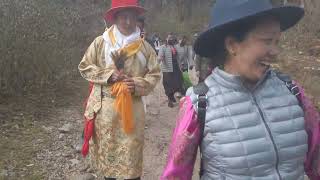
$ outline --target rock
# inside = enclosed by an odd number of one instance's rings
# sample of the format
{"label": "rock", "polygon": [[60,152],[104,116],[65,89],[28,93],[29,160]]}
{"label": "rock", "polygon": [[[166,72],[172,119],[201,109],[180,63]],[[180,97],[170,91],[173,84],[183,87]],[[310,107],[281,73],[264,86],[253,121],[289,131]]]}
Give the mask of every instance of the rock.
{"label": "rock", "polygon": [[30,167],[34,166],[34,164],[33,164],[29,164],[25,166]]}
{"label": "rock", "polygon": [[72,159],[68,161],[72,162],[71,163],[71,166],[75,166],[75,165],[79,164],[80,161],[76,159]]}
{"label": "rock", "polygon": [[60,140],[64,138],[64,134],[60,133],[62,134],[59,134],[59,137],[58,137]]}
{"label": "rock", "polygon": [[310,48],[309,49],[308,53],[310,54],[308,55],[315,56],[319,56],[320,54],[320,45],[315,45],[317,46],[314,46]]}
{"label": "rock", "polygon": [[6,117],[4,114],[0,113],[0,119],[5,119]]}
{"label": "rock", "polygon": [[87,170],[88,173],[93,173],[94,171],[95,170],[91,167],[90,166]]}
{"label": "rock", "polygon": [[75,149],[76,153],[81,153],[82,149],[82,145],[81,144],[77,144],[79,145],[76,145]]}
{"label": "rock", "polygon": [[4,169],[0,171],[0,178],[3,178],[8,176],[9,175],[7,170]]}
{"label": "rock", "polygon": [[17,173],[13,172],[10,171],[7,176],[13,177],[17,175],[15,174]]}
{"label": "rock", "polygon": [[13,116],[12,119],[17,120],[21,119],[20,118],[19,116]]}
{"label": "rock", "polygon": [[43,125],[42,128],[47,132],[51,132],[52,131],[52,127],[47,127]]}
{"label": "rock", "polygon": [[63,154],[62,155],[62,156],[68,158],[72,157],[73,156],[69,153],[65,153]]}
{"label": "rock", "polygon": [[89,168],[89,165],[88,164],[84,164],[82,165],[81,165],[79,169],[81,173],[82,172],[86,172]]}
{"label": "rock", "polygon": [[77,175],[71,176],[71,177],[67,179],[69,180],[94,180],[95,178],[95,176],[89,173],[85,173],[87,174]]}
{"label": "rock", "polygon": [[304,53],[301,51],[299,51],[298,54],[301,55]]}
{"label": "rock", "polygon": [[63,125],[62,127],[57,130],[60,130],[58,131],[62,133],[66,133],[70,132],[72,125],[68,123],[68,124]]}
{"label": "rock", "polygon": [[15,124],[13,128],[18,129],[19,129],[19,125],[17,123],[16,126]]}

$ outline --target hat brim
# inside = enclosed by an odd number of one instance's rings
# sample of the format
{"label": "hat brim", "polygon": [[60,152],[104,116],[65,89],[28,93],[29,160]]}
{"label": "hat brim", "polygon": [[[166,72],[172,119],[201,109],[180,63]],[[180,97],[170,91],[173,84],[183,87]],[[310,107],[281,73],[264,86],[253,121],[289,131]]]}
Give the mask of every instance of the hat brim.
{"label": "hat brim", "polygon": [[210,28],[204,32],[200,34],[196,40],[194,45],[194,49],[195,53],[201,56],[206,57],[213,57],[215,53],[215,48],[217,47],[217,43],[223,43],[221,42],[224,38],[223,33],[228,27],[232,27],[232,24],[234,24],[250,18],[257,17],[262,17],[266,15],[272,15],[276,17],[280,21],[281,31],[285,31],[295,25],[304,15],[304,9],[296,6],[282,6],[276,7],[254,14],[248,15],[249,16],[239,17],[239,18],[224,24],[216,25]]}
{"label": "hat brim", "polygon": [[120,6],[118,7],[109,9],[105,14],[105,17],[104,17],[107,22],[109,22],[113,23],[114,21],[114,17],[115,19],[114,15],[118,12],[122,10],[129,9],[135,10],[139,16],[140,15],[141,15],[145,13],[146,11],[147,10],[140,6]]}

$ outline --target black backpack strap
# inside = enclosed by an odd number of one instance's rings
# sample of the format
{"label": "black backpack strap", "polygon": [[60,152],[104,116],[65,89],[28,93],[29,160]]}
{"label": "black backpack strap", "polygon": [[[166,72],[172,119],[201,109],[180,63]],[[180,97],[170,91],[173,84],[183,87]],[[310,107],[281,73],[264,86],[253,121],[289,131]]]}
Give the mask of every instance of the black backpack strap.
{"label": "black backpack strap", "polygon": [[207,95],[206,95],[209,89],[207,85],[203,82],[202,82],[197,85],[193,87],[194,92],[197,96],[197,111],[198,119],[200,123],[201,129],[201,135],[203,135],[203,129],[205,121],[206,112],[207,106]]}
{"label": "black backpack strap", "polygon": [[298,86],[294,84],[290,76],[284,73],[277,71],[275,71],[276,75],[280,80],[284,82],[286,86],[293,95],[295,95],[299,102],[299,104],[302,108],[302,104],[301,101],[299,97],[300,93],[299,88]]}
{"label": "black backpack strap", "polygon": [[[202,82],[192,88],[194,92],[197,96],[197,113],[198,119],[200,126],[200,141],[199,145],[200,149],[200,157],[202,160],[201,147],[201,143],[204,135],[204,131],[205,123],[206,112],[208,105],[207,93],[209,89],[207,85],[203,82]],[[202,163],[200,165],[200,177],[202,176],[203,172]]]}

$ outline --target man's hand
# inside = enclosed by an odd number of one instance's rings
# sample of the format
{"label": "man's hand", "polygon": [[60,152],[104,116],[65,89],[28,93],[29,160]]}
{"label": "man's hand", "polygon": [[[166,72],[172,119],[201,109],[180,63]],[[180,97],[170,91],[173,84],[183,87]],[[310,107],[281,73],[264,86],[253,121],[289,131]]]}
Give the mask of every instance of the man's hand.
{"label": "man's hand", "polygon": [[119,82],[117,81],[122,81],[125,77],[123,73],[123,70],[119,71],[114,71],[114,72],[111,76],[109,80],[110,83]]}
{"label": "man's hand", "polygon": [[135,89],[135,84],[133,80],[134,79],[129,78],[125,78],[123,81],[128,87],[129,91],[132,93],[134,93]]}

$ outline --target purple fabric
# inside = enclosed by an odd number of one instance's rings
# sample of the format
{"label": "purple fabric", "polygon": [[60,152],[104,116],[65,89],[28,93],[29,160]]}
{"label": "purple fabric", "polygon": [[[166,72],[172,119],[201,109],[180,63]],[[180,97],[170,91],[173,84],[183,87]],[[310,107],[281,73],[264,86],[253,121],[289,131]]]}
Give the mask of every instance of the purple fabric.
{"label": "purple fabric", "polygon": [[185,97],[180,104],[180,108],[179,115],[177,119],[176,126],[174,130],[171,143],[169,149],[168,157],[167,162],[160,180],[191,180],[198,147],[200,140],[200,131],[199,126],[196,115],[191,102],[190,97]]}
{"label": "purple fabric", "polygon": [[320,180],[320,175],[319,177],[320,171],[320,127],[319,125],[320,121],[320,117],[319,113],[315,107],[312,102],[305,94],[305,92],[303,88],[298,83],[294,83],[299,87],[300,94],[299,97],[298,97],[302,105],[303,111],[304,109],[305,119],[305,128],[308,135],[308,152],[305,161],[305,171],[308,176],[310,180]]}

